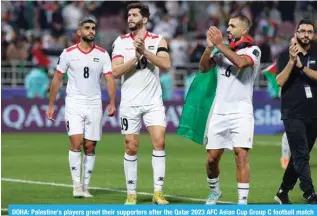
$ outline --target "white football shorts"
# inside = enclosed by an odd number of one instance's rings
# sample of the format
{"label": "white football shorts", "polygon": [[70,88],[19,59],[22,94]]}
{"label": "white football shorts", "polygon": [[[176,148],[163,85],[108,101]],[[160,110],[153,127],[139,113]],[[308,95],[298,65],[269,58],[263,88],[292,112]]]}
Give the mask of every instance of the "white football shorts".
{"label": "white football shorts", "polygon": [[101,139],[102,129],[102,105],[84,106],[72,103],[65,103],[65,118],[66,128],[69,136],[77,134],[83,134],[84,138],[88,140],[94,141],[98,141]]}
{"label": "white football shorts", "polygon": [[209,122],[208,130],[207,135],[207,140],[206,149],[226,149],[233,150],[234,147],[248,148],[251,149],[253,144],[254,126],[254,116],[251,114],[213,114]]}
{"label": "white football shorts", "polygon": [[165,109],[164,105],[148,105],[144,106],[120,106],[120,113],[121,129],[121,133],[124,134],[139,134],[142,126],[142,117],[146,127],[153,126],[161,126],[166,127],[166,120]]}

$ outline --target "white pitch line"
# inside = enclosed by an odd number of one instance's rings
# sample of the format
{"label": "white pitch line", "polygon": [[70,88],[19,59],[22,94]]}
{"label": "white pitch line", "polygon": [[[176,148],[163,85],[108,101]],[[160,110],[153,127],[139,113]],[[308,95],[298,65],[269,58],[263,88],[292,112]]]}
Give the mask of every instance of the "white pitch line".
{"label": "white pitch line", "polygon": [[6,208],[1,208],[1,211],[8,211],[8,209]]}
{"label": "white pitch line", "polygon": [[256,144],[260,145],[275,146],[282,145],[281,142],[272,142],[258,141],[254,141],[254,145],[258,145]]}
{"label": "white pitch line", "polygon": [[[73,187],[73,185],[50,182],[32,181],[19,179],[5,178],[1,178],[1,181],[13,182],[20,183],[32,184],[43,185],[47,185],[61,187]],[[186,197],[170,195],[165,195],[165,197],[175,198],[178,199],[192,201],[200,201],[204,202],[206,200],[204,199],[194,198],[190,197]],[[125,193],[128,191],[124,190],[114,189],[109,188],[95,187],[89,187],[89,189],[98,190],[108,191],[121,193]],[[137,192],[137,194],[153,196],[153,193],[141,192]],[[223,201],[218,201],[218,203],[225,204],[234,204],[233,202]]]}
{"label": "white pitch line", "polygon": [[[271,142],[259,141],[255,141],[253,145],[268,146],[281,146],[282,144],[282,142]],[[313,148],[317,148],[317,144],[316,146],[317,143],[316,143]]]}

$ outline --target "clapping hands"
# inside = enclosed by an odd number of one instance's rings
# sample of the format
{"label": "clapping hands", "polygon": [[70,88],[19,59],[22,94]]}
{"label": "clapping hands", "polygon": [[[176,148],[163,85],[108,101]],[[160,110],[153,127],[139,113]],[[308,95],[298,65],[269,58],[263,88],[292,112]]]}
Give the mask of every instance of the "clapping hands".
{"label": "clapping hands", "polygon": [[222,33],[221,32],[217,27],[213,26],[211,26],[208,31],[207,34],[207,45],[210,46],[212,45],[217,46],[222,43],[223,39]]}
{"label": "clapping hands", "polygon": [[139,38],[136,38],[134,42],[133,41],[134,46],[136,49],[136,56],[139,60],[143,55],[145,50],[145,47],[144,40]]}

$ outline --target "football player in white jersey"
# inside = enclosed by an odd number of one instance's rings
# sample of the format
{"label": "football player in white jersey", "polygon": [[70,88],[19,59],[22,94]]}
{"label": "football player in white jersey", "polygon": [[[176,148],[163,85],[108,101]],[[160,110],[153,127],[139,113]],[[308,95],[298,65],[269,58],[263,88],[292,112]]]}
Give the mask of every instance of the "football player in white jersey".
{"label": "football player in white jersey", "polygon": [[[234,150],[237,169],[238,193],[238,204],[247,204],[249,188],[249,180],[250,172],[248,158],[248,152],[252,147],[253,141],[254,123],[252,99],[253,91],[253,84],[260,65],[261,52],[259,48],[253,44],[253,40],[249,35],[250,21],[243,15],[239,15],[232,17],[229,21],[227,31],[230,48],[223,44],[222,33],[214,26],[207,31],[207,46],[205,51],[200,60],[200,71],[207,72],[213,67],[218,66],[217,84],[216,95],[210,120],[208,124],[207,141],[206,145],[207,153],[207,161],[206,166],[207,176],[207,180],[211,190],[210,194],[205,204],[215,204],[221,196],[221,191],[219,185],[219,162],[225,149]],[[212,57],[210,54],[215,47],[219,50]]]}
{"label": "football player in white jersey", "polygon": [[142,118],[150,134],[153,148],[152,160],[154,187],[153,203],[162,204],[168,204],[168,202],[164,197],[162,192],[165,175],[165,129],[166,125],[165,110],[162,99],[162,92],[160,84],[159,75],[159,71],[168,71],[171,65],[166,42],[161,36],[147,32],[146,27],[150,14],[148,6],[141,3],[132,3],[127,6],[128,12],[128,22],[130,33],[117,38],[113,45],[112,62],[112,69],[114,77],[121,78],[122,82],[121,93],[120,113],[122,128],[121,132],[125,137],[125,144],[124,167],[127,191],[127,195],[126,204],[136,204],[137,200],[136,194],[137,178],[137,156],[139,141],[139,134],[142,123]]}
{"label": "football player in white jersey", "polygon": [[[102,111],[101,90],[101,77],[104,76],[107,85],[110,101],[107,112],[109,116],[113,116],[116,110],[115,105],[115,99],[116,89],[115,80],[112,74],[110,56],[105,50],[95,45],[94,40],[96,32],[96,23],[93,18],[88,17],[82,20],[79,25],[77,32],[81,39],[79,43],[64,50],[60,56],[57,66],[57,71],[52,81],[50,90],[49,105],[48,109],[46,113],[48,119],[54,120],[54,103],[60,86],[62,82],[64,73],[68,73],[67,94],[65,101],[65,122],[70,140],[69,159],[69,163],[73,184],[73,197],[92,197],[88,190],[91,174],[93,170],[95,162],[95,150],[97,142],[100,140],[102,132],[102,126],[101,122],[103,113]],[[82,143],[84,152],[83,159],[81,163],[81,147]],[[82,183],[81,180],[81,166],[82,168]]]}

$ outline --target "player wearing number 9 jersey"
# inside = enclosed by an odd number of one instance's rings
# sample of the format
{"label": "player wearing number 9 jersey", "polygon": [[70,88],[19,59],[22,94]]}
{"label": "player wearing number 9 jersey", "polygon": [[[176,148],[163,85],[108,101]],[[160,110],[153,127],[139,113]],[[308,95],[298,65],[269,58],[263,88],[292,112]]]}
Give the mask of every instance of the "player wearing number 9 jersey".
{"label": "player wearing number 9 jersey", "polygon": [[167,48],[167,43],[161,36],[150,33],[146,31],[146,25],[150,14],[148,6],[141,3],[133,3],[128,5],[128,23],[131,33],[118,37],[113,45],[112,62],[113,75],[117,78],[121,78],[122,82],[121,93],[120,113],[122,128],[122,132],[125,136],[125,144],[124,167],[126,180],[127,194],[126,204],[136,204],[137,164],[137,155],[142,118],[151,136],[153,150],[152,159],[154,190],[153,202],[160,204],[168,204],[162,193],[163,186],[165,175],[165,129],[166,125],[165,114],[165,110],[162,99],[162,92],[160,84],[159,75],[160,70],[164,71],[168,71],[170,66],[170,60]]}
{"label": "player wearing number 9 jersey", "polygon": [[[66,49],[61,54],[57,64],[57,71],[53,79],[50,90],[49,107],[47,111],[47,117],[53,121],[54,104],[58,90],[61,84],[64,72],[68,74],[67,93],[65,101],[65,120],[68,133],[70,139],[69,160],[69,164],[73,182],[73,197],[92,197],[88,190],[88,186],[94,166],[95,158],[95,149],[97,142],[101,139],[102,128],[101,124],[102,114],[101,87],[101,77],[104,76],[107,85],[110,101],[108,108],[108,115],[113,116],[115,112],[115,98],[116,90],[115,81],[112,74],[110,57],[106,51],[93,43],[95,35],[96,23],[94,19],[88,17],[81,21],[78,28],[77,33],[81,38],[80,43]],[[83,143],[84,155],[83,161],[81,159],[81,143]],[[80,176],[82,167],[82,183]]]}
{"label": "player wearing number 9 jersey", "polygon": [[[213,108],[208,122],[206,150],[208,155],[206,165],[207,179],[211,192],[205,204],[215,204],[221,196],[219,184],[219,162],[225,149],[234,150],[236,157],[238,188],[238,204],[247,204],[249,188],[249,178],[250,174],[248,158],[248,151],[252,148],[253,142],[254,121],[252,100],[253,90],[253,85],[260,65],[261,53],[260,48],[253,44],[253,40],[249,35],[250,21],[243,15],[238,15],[231,18],[228,25],[227,32],[230,48],[224,45],[222,39],[222,33],[214,26],[207,31],[207,47],[200,61],[200,71],[207,72],[213,67],[217,66],[217,86],[215,99],[213,103]],[[210,54],[216,47],[218,51],[211,56],[210,58]]]}

